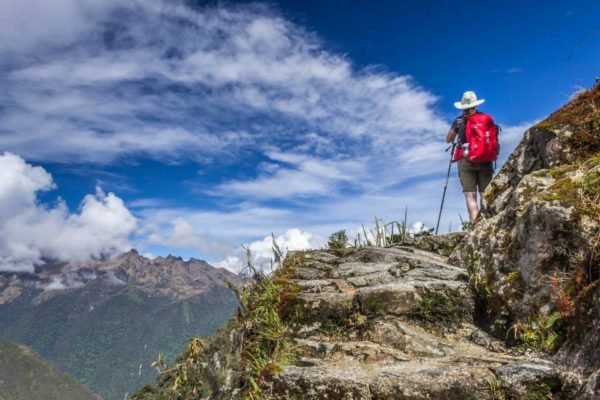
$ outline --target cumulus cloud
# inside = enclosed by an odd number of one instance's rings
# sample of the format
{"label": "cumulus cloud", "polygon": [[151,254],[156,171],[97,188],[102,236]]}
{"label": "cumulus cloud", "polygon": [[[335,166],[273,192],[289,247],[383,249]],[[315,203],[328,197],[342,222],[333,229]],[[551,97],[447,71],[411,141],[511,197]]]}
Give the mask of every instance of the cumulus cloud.
{"label": "cumulus cloud", "polygon": [[[290,251],[312,249],[320,248],[325,244],[325,240],[311,233],[303,231],[293,227],[277,237],[267,236],[260,240],[244,245],[243,247],[250,249],[253,265],[258,269],[266,272],[270,272],[273,265],[272,263],[274,255],[273,250],[273,239],[277,243],[284,256]],[[224,259],[214,263],[215,267],[225,268],[237,273],[243,272],[247,262],[245,251],[241,248]]]}
{"label": "cumulus cloud", "polygon": [[145,237],[148,244],[167,246],[171,248],[191,250],[206,254],[214,253],[221,254],[230,250],[232,244],[222,239],[216,239],[206,230],[202,231],[193,226],[188,220],[181,217],[174,217],[173,221],[168,221],[159,225],[152,222],[141,228],[139,232],[141,236]]}
{"label": "cumulus cloud", "polygon": [[54,207],[47,207],[38,201],[38,193],[55,188],[52,178],[42,167],[34,167],[15,154],[5,153],[0,158],[0,270],[19,271],[32,271],[36,265],[42,265],[45,259],[70,260],[83,260],[92,257],[109,256],[130,248],[129,237],[136,228],[136,220],[126,207],[121,199],[112,193],[106,194],[99,188],[95,194],[85,196],[77,213],[71,213],[64,202],[60,200]]}
{"label": "cumulus cloud", "polygon": [[[294,202],[293,206],[277,202],[268,206],[260,203],[244,202],[228,209],[216,210],[197,210],[186,208],[175,208],[161,207],[140,209],[139,214],[145,224],[153,225],[149,232],[165,232],[154,244],[169,243],[166,239],[173,230],[173,221],[182,220],[191,226],[196,236],[204,241],[203,249],[208,249],[209,242],[214,241],[219,243],[218,250],[215,244],[213,253],[200,253],[211,261],[226,261],[227,257],[234,256],[228,264],[238,266],[245,258],[239,244],[249,244],[260,238],[270,244],[270,236],[265,236],[270,232],[285,232],[293,227],[323,240],[314,244],[317,249],[330,234],[341,229],[347,229],[350,238],[356,237],[358,233],[362,233],[362,223],[368,229],[374,226],[374,217],[379,218],[386,222],[402,221],[406,206],[408,210],[408,221],[411,226],[419,220],[429,227],[435,226],[445,180],[446,164],[440,166],[443,176],[427,179],[414,180],[407,184],[363,191],[348,195],[338,195],[332,194],[323,201],[317,201],[312,197],[302,198]],[[465,217],[466,210],[464,200],[456,174],[454,169],[448,187],[440,228],[440,232],[446,232],[452,223],[454,229],[458,228],[459,214]]]}

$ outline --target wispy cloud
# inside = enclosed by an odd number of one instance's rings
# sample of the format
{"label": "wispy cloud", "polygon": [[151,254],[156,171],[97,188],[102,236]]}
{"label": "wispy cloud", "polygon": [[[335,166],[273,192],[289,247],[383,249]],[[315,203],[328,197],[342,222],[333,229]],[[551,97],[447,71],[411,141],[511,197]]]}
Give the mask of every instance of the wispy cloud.
{"label": "wispy cloud", "polygon": [[[315,243],[339,228],[356,229],[376,215],[389,221],[402,215],[407,205],[411,219],[434,225],[448,160],[443,140],[449,124],[436,110],[437,96],[419,85],[412,77],[371,67],[359,68],[346,56],[332,52],[318,36],[288,19],[270,5],[258,4],[188,7],[184,1],[153,0],[120,2],[115,0],[55,0],[51,10],[40,0],[12,1],[0,8],[0,78],[4,84],[0,96],[0,146],[33,161],[72,164],[95,168],[127,159],[148,158],[166,163],[194,160],[200,168],[214,159],[235,165],[250,158],[260,160],[242,174],[223,174],[211,180],[211,188],[199,190],[201,195],[220,200],[219,208],[180,206],[164,199],[143,198],[130,203],[138,218],[135,243],[152,251],[153,246],[193,250],[215,261],[238,257],[239,244],[261,242],[271,231],[287,243]],[[105,243],[111,250],[129,243],[133,218],[117,196],[99,194],[86,198],[79,216],[59,207],[48,210],[29,202],[29,209],[42,216],[57,215],[56,226],[80,238],[74,221],[83,221],[84,211],[102,210],[124,218],[126,229],[116,235],[116,242],[99,241],[100,248],[81,246],[82,254],[97,254]],[[442,230],[464,209],[462,196],[454,177]],[[38,260],[45,255],[81,256],[74,248],[48,247],[37,241],[29,247],[38,251],[26,260]],[[32,200],[40,190],[49,190],[53,180],[40,173],[38,184],[27,192]],[[505,137],[516,141],[520,127],[515,127]],[[4,248],[0,255],[13,254]]]}
{"label": "wispy cloud", "polygon": [[316,36],[282,17],[266,5],[218,6],[193,9],[177,2],[135,0],[127,3],[59,0],[56,6],[62,11],[44,16],[29,12],[35,0],[11,3],[1,11],[3,20],[19,15],[37,28],[21,37],[22,25],[14,23],[2,27],[4,37],[14,41],[2,40],[4,50],[13,54],[14,62],[1,64],[1,75],[6,91],[0,98],[2,131],[0,145],[32,159],[65,162],[109,162],[115,158],[133,154],[158,158],[198,157],[258,147],[267,142],[287,143],[294,147],[314,143],[313,149],[324,150],[322,144],[329,143],[326,151],[352,153],[355,147],[347,144],[361,142],[380,147],[400,143],[409,148],[415,141],[410,138],[430,135],[445,124],[432,109],[436,97],[416,84],[410,77],[355,68],[350,60],[328,51]]}
{"label": "wispy cloud", "polygon": [[217,193],[257,199],[279,198],[288,199],[297,196],[305,197],[310,196],[329,196],[342,185],[359,186],[365,173],[364,166],[359,159],[321,159],[296,153],[268,152],[266,155],[271,162],[262,166],[263,173],[260,173],[255,179],[240,181],[229,181],[216,188]]}

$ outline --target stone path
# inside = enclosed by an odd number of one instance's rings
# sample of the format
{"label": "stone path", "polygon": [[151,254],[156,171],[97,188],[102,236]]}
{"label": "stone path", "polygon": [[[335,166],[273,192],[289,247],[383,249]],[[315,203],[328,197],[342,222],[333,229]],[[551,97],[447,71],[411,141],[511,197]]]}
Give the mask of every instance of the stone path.
{"label": "stone path", "polygon": [[286,366],[274,379],[266,399],[358,399],[362,400],[405,399],[430,399],[449,400],[518,398],[548,384],[555,384],[559,377],[552,364],[539,358],[525,359],[506,350],[502,343],[477,328],[473,323],[474,300],[468,287],[467,271],[448,264],[445,256],[411,247],[369,248],[303,252],[294,254],[294,265],[287,271],[301,290],[288,322],[301,356],[295,366]]}

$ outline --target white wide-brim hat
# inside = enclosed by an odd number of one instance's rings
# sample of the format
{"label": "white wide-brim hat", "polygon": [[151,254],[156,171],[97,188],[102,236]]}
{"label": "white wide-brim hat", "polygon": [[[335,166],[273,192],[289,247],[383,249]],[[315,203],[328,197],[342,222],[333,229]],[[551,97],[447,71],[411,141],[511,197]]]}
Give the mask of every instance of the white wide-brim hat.
{"label": "white wide-brim hat", "polygon": [[480,105],[486,101],[483,99],[478,100],[475,92],[471,91],[465,91],[460,102],[455,102],[454,105],[457,109],[461,109],[462,110],[476,107]]}

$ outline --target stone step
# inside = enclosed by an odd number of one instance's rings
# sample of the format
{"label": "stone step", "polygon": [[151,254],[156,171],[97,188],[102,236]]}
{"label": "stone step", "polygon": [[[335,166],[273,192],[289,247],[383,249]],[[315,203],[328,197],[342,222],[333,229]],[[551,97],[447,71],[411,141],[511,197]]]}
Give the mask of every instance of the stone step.
{"label": "stone step", "polygon": [[366,315],[393,315],[397,316],[420,315],[433,318],[440,317],[457,320],[469,320],[473,309],[473,298],[466,283],[461,281],[450,281],[435,279],[420,281],[408,280],[385,284],[365,287],[358,290],[356,296],[361,312]]}
{"label": "stone step", "polygon": [[345,363],[303,367],[287,367],[279,374],[274,377],[270,399],[276,400],[291,399],[321,400],[328,399],[351,400],[370,400],[435,399],[440,400],[461,399],[493,399],[488,384],[495,376],[492,371],[485,366],[464,364],[459,365],[455,364],[424,362],[420,359],[413,362],[383,365],[365,365]]}
{"label": "stone step", "polygon": [[310,338],[308,339],[296,339],[296,348],[306,357],[331,360],[335,361],[350,360],[365,363],[376,363],[406,361],[410,360],[410,356],[392,347],[387,346],[368,341],[353,340],[345,341],[325,341],[320,338]]}
{"label": "stone step", "polygon": [[317,400],[331,399],[350,400],[441,400],[496,399],[498,394],[494,382],[499,382],[502,389],[510,393],[526,393],[527,388],[534,387],[558,379],[558,374],[551,363],[541,360],[526,363],[521,361],[502,363],[473,360],[469,361],[416,359],[411,361],[385,364],[364,364],[347,362],[335,363],[325,363],[303,367],[293,366],[284,368],[282,372],[275,376],[266,398],[272,400],[294,399]]}
{"label": "stone step", "polygon": [[470,324],[461,324],[450,337],[442,337],[432,333],[417,324],[395,318],[382,318],[369,321],[357,331],[347,331],[333,336],[316,326],[302,338],[298,337],[297,342],[302,354],[312,357],[332,358],[355,355],[360,360],[391,359],[401,360],[405,358],[427,357],[434,358],[463,357],[504,362],[515,360],[514,356],[505,353],[503,344]]}
{"label": "stone step", "polygon": [[472,296],[465,282],[431,279],[426,281],[420,281],[408,280],[359,288],[355,290],[351,285],[343,285],[333,282],[324,290],[317,291],[314,286],[305,285],[303,291],[297,296],[299,317],[301,321],[329,320],[341,326],[354,312],[359,312],[367,316],[384,316],[388,315],[421,317],[433,321],[438,320],[448,323],[463,321],[471,321],[474,306]]}
{"label": "stone step", "polygon": [[[324,251],[305,252],[298,256],[303,258],[301,267],[290,268],[290,277],[300,280],[340,279],[355,280],[354,286],[364,286],[370,284],[370,281],[384,283],[407,274],[409,271],[413,271],[414,279],[418,279],[420,274],[422,278],[435,277],[442,279],[457,279],[466,274],[466,270],[446,264],[446,258],[415,249],[387,248],[362,248],[354,249],[335,250],[336,253],[346,253],[343,259]],[[364,284],[359,278],[364,276]]]}

